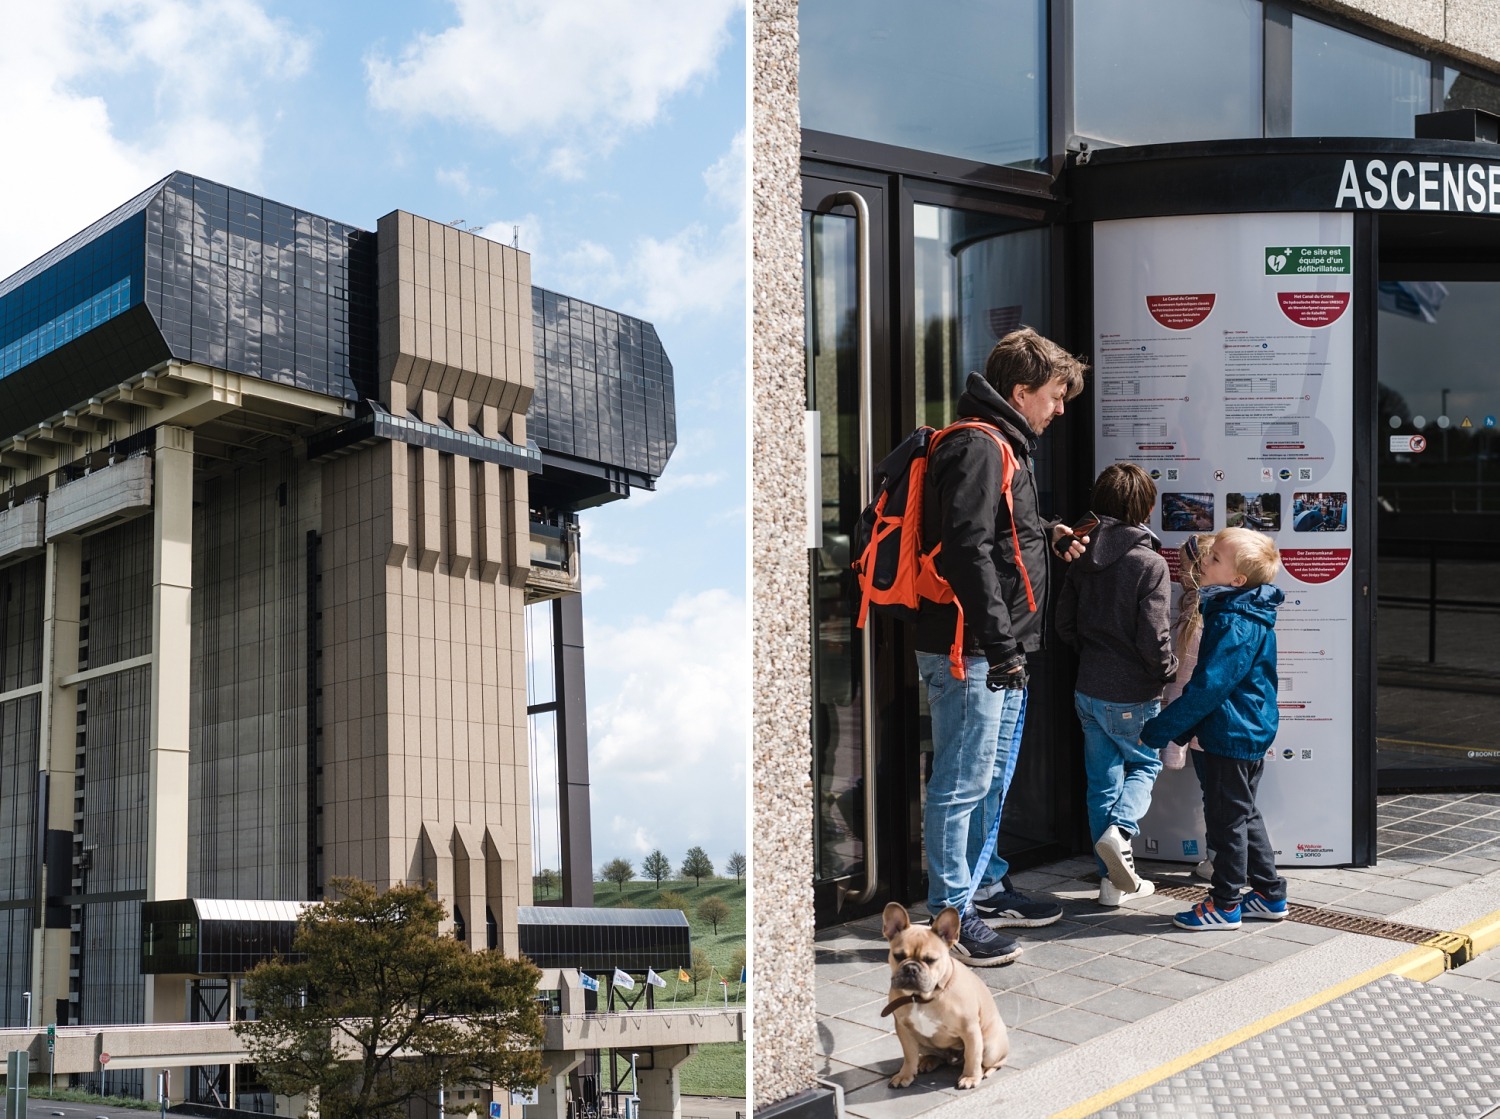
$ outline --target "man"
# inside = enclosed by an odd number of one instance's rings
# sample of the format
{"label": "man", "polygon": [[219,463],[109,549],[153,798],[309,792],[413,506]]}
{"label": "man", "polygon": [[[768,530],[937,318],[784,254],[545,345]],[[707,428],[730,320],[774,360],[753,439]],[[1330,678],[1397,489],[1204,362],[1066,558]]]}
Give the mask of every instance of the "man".
{"label": "man", "polygon": [[[930,456],[924,489],[923,540],[942,543],[937,562],[963,610],[965,679],[954,678],[949,659],[957,619],[955,606],[922,601],[916,635],[918,669],[928,693],[934,749],[924,828],[929,874],[929,911],[935,915],[951,904],[963,913],[960,939],[953,951],[972,966],[1007,963],[1021,953],[1016,939],[993,932],[992,927],[1038,927],[1057,921],[1063,910],[1053,901],[1030,898],[1011,887],[1006,860],[995,851],[981,868],[972,908],[964,912],[973,868],[1000,808],[1003,792],[1016,763],[1011,746],[1026,698],[1027,654],[1041,646],[1048,583],[1049,547],[1072,535],[1067,525],[1045,522],[1040,515],[1032,458],[1036,440],[1082,389],[1085,365],[1028,327],[1006,335],[990,352],[983,375],[970,372],[958,414],[994,425],[1015,453],[1010,505],[1004,500],[1002,455],[991,434],[980,428],[961,429],[944,438]],[[1067,541],[1062,556],[1070,561],[1083,553],[1084,536]]]}

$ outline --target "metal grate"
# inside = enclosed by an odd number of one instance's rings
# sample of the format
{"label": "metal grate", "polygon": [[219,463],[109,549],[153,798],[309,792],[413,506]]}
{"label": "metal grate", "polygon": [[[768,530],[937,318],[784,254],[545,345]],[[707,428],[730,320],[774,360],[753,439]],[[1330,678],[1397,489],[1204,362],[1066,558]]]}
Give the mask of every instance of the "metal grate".
{"label": "metal grate", "polygon": [[[1391,922],[1354,914],[1289,902],[1287,920],[1325,928],[1394,940],[1412,944],[1424,944],[1435,939],[1452,935],[1439,930]],[[1157,895],[1180,900],[1195,901],[1202,899],[1207,891],[1201,886],[1159,885],[1155,891]]]}

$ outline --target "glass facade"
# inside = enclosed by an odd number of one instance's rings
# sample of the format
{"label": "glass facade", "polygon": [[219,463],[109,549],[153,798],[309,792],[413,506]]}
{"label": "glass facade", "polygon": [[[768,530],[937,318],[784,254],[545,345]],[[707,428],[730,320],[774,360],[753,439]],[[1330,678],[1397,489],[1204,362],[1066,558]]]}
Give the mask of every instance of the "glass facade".
{"label": "glass facade", "polygon": [[1431,111],[1431,63],[1423,58],[1301,16],[1292,17],[1292,135],[1413,137],[1415,115]]}
{"label": "glass facade", "polygon": [[518,907],[519,952],[541,968],[574,967],[587,971],[610,974],[615,968],[639,973],[651,967],[661,973],[671,969],[691,967],[690,930],[685,915],[679,910],[644,910],[541,907]]}
{"label": "glass facade", "polygon": [[526,665],[531,811],[531,830],[533,898],[539,902],[556,902],[562,898],[563,873],[559,762],[556,650],[554,639],[554,602],[547,600],[525,606]]}
{"label": "glass facade", "polygon": [[1091,143],[1115,146],[1260,136],[1262,131],[1262,6],[1259,0],[1157,0],[1147,5],[1134,0],[1075,0],[1074,13],[1075,135]]}
{"label": "glass facade", "polygon": [[803,128],[950,156],[981,163],[1024,168],[1040,167],[1047,154],[1047,25],[1045,0],[935,0],[918,8],[899,0],[871,0],[854,8],[827,0],[806,0],[799,9],[801,123]]}
{"label": "glass facade", "polygon": [[527,417],[527,433],[542,449],[659,476],[676,445],[675,404],[672,366],[651,323],[539,288],[532,288],[536,389]]}

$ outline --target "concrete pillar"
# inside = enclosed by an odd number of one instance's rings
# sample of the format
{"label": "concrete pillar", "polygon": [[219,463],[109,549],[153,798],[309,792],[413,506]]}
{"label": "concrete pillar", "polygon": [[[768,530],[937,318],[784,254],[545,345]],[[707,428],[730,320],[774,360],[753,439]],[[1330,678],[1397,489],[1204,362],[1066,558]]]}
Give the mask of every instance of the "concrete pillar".
{"label": "concrete pillar", "polygon": [[556,719],[563,890],[563,906],[590,907],[593,903],[593,882],[584,645],[581,594],[566,594],[552,601],[555,684],[558,707]]}
{"label": "concrete pillar", "polygon": [[639,1119],[681,1119],[680,1085],[677,1067],[698,1050],[696,1045],[668,1047],[654,1047],[651,1052],[650,1068],[645,1068],[637,1061],[637,1091],[640,1101]]}
{"label": "concrete pillar", "polygon": [[[46,547],[46,582],[43,625],[43,670],[40,729],[40,767],[49,776],[46,828],[73,832],[77,736],[75,692],[59,682],[79,670],[81,543],[78,537],[66,536],[54,539]],[[65,918],[59,928],[44,918],[36,924],[32,961],[33,1022],[40,1025],[58,1021],[57,1003],[68,998],[70,958],[70,931]],[[72,865],[37,869],[37,883],[43,894],[55,892],[48,884],[71,892]],[[49,853],[61,851],[49,843],[46,848]],[[45,898],[38,898],[38,910],[44,909]]]}
{"label": "concrete pillar", "polygon": [[541,1055],[544,1068],[544,1078],[538,1089],[538,1104],[526,1105],[522,1108],[523,1119],[567,1119],[566,1085],[569,1074],[582,1062],[585,1054],[580,1051],[558,1051],[544,1050]]}
{"label": "concrete pillar", "polygon": [[[154,516],[152,603],[152,647],[146,896],[148,900],[187,898],[188,835],[193,501],[193,432],[167,424],[157,429],[154,468]],[[148,1022],[181,1022],[187,1020],[187,982],[184,976],[153,976],[146,979],[144,1019]],[[172,1085],[186,1084],[186,1068],[171,1067]],[[148,1094],[154,1091],[158,1067],[144,1070]]]}

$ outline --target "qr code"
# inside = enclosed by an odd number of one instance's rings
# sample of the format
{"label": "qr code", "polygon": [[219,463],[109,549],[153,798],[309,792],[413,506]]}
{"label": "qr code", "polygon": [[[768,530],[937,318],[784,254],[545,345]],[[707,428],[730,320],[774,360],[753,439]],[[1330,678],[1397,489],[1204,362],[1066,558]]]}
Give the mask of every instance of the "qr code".
{"label": "qr code", "polygon": [[1304,760],[1311,760],[1313,756],[1313,751],[1310,749],[1303,749],[1301,752],[1301,758]]}
{"label": "qr code", "polygon": [[1304,467],[1298,469],[1298,481],[1311,481],[1311,469]]}
{"label": "qr code", "polygon": [[1178,481],[1180,477],[1180,470],[1177,468],[1166,468],[1166,481]]}

